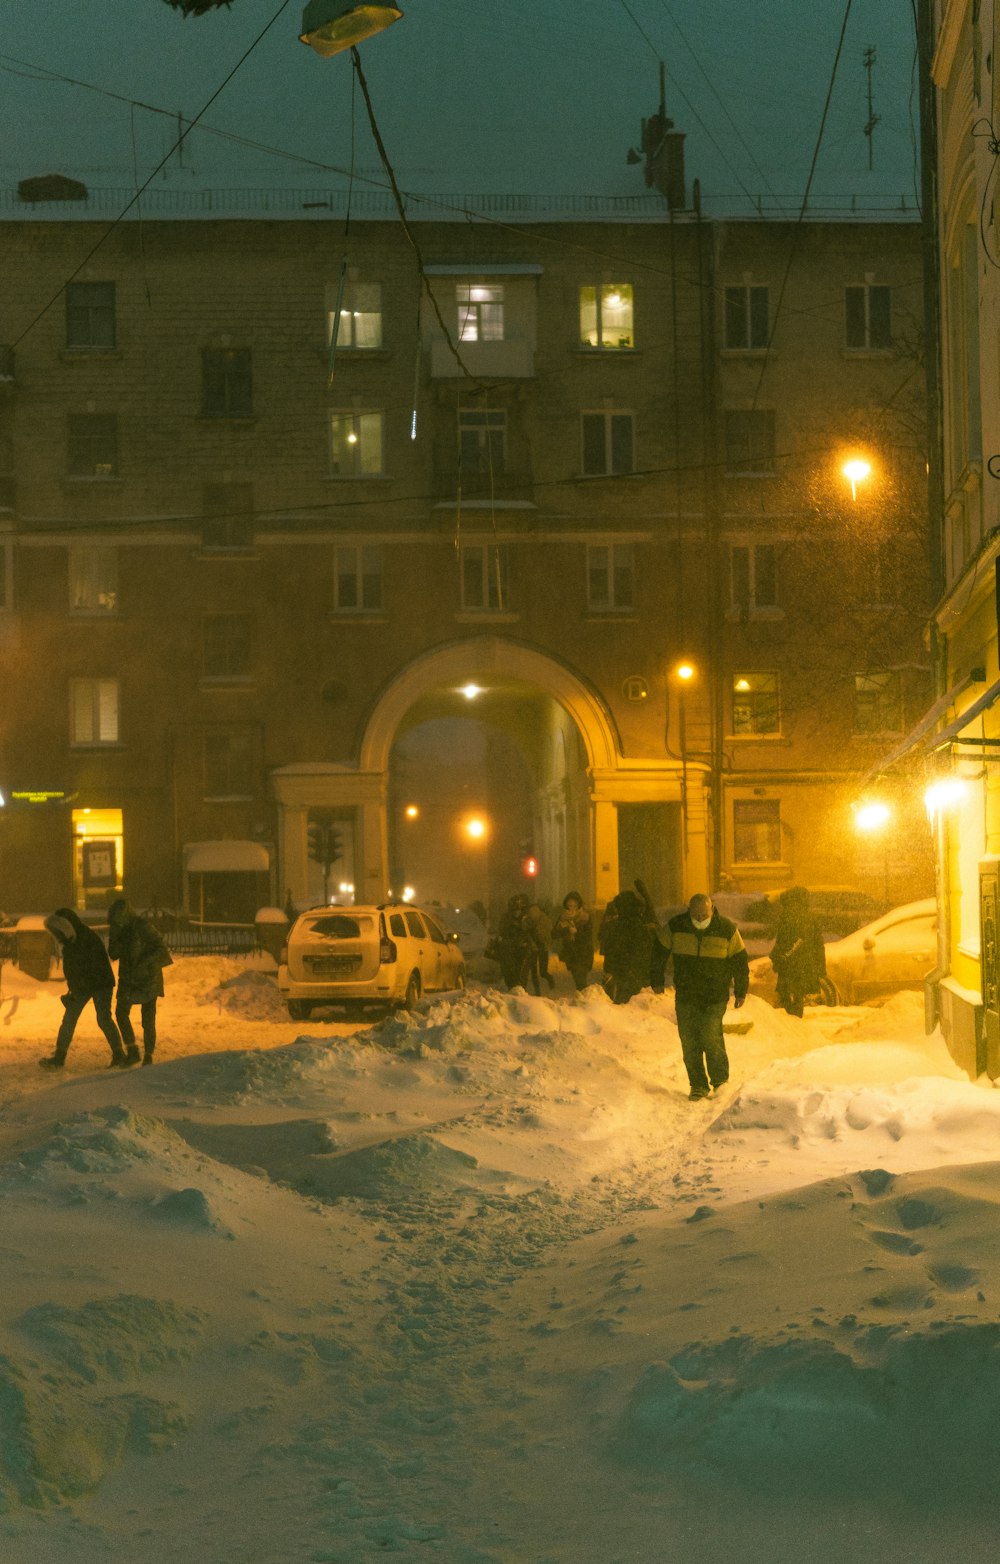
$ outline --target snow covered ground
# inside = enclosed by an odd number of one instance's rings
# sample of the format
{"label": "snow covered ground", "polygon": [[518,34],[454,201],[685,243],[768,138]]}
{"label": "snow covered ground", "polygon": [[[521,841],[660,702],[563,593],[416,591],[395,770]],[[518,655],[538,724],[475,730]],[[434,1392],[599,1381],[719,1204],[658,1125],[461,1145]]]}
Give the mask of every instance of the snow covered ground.
{"label": "snow covered ground", "polygon": [[368,1027],[287,1021],[268,964],[194,958],[169,968],[155,1069],[106,1071],[107,1047],[88,1013],[61,1076],[38,1071],[60,1018],[58,983],[40,985],[5,966],[0,991],[0,1182],[4,1299],[0,1322],[0,1559],[14,1563],[367,1564],[388,1554],[460,1564],[708,1564],[991,1561],[998,1555],[1000,1446],[1000,1092],[959,1073],[938,1039],[924,1039],[920,998],[900,995],[880,1007],[811,1011],[799,1022],[752,999],[728,1020],[753,1026],[729,1039],[734,1079],[714,1100],[688,1102],[669,992],[615,1009],[598,988],[576,997],[562,969],[554,998],[482,990]]}

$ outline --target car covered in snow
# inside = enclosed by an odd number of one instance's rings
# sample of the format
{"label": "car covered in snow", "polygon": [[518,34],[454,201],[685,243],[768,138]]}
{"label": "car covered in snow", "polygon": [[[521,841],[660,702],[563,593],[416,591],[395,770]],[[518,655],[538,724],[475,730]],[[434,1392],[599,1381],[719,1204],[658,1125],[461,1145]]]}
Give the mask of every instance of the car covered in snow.
{"label": "car covered in snow", "polygon": [[[902,990],[921,990],[925,975],[935,967],[937,951],[937,912],[933,897],[900,906],[840,939],[825,944],[827,979],[823,994],[816,996],[816,1002],[852,1004]],[[769,957],[761,956],[750,962],[750,991],[776,1005],[776,979]]]}
{"label": "car covered in snow", "polygon": [[465,986],[465,961],[457,939],[430,911],[407,904],[390,903],[376,906],[322,906],[302,913],[290,929],[278,968],[278,987],[292,1020],[304,1020],[315,1007],[335,1005],[351,1011],[373,1005],[412,1009],[422,994],[460,990]]}

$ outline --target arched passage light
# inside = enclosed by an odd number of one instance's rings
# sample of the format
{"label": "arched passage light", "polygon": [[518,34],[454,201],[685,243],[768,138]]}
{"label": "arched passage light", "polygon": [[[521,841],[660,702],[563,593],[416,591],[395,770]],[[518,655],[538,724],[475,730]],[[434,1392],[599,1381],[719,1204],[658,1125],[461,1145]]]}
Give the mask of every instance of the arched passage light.
{"label": "arched passage light", "polygon": [[303,11],[301,41],[323,57],[330,57],[349,48],[386,29],[404,14],[397,6],[390,4],[345,4],[343,0],[310,0]]}

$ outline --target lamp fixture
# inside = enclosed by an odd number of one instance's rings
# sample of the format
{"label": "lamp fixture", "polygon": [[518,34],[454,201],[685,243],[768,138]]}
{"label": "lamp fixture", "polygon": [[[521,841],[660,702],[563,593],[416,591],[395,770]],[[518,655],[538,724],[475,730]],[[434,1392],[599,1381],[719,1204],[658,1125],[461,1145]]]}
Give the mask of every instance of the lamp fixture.
{"label": "lamp fixture", "polygon": [[303,12],[300,40],[311,47],[322,57],[328,58],[360,43],[385,29],[402,17],[403,13],[395,4],[345,4],[343,0],[310,0]]}

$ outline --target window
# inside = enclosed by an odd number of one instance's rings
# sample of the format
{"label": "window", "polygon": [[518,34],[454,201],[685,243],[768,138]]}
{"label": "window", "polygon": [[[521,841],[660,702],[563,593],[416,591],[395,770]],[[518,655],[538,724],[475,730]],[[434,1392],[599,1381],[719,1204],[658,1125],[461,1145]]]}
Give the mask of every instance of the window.
{"label": "window", "polygon": [[247,679],[251,675],[252,617],[246,614],[217,614],[205,616],[203,623],[203,677],[207,679]]}
{"label": "window", "polygon": [[383,607],[382,584],[383,569],[381,548],[377,546],[339,546],[335,548],[334,565],[334,605],[337,612],[378,611]]}
{"label": "window", "polygon": [[84,283],[71,281],[65,288],[66,310],[66,347],[82,347],[115,348],[116,342],[115,284],[111,282]]}
{"label": "window", "polygon": [[581,285],[579,300],[581,347],[609,350],[631,349],[634,345],[634,301],[632,284],[608,283],[597,286]]}
{"label": "window", "polygon": [[339,477],[367,477],[381,475],[383,468],[382,446],[383,442],[383,415],[379,413],[335,413],[331,415],[331,473]]}
{"label": "window", "polygon": [[414,910],[407,909],[404,914],[409,936],[419,939],[427,938],[426,931],[420,915]]}
{"label": "window", "polygon": [[635,607],[635,576],[634,547],[630,542],[605,545],[588,545],[587,550],[587,603],[590,610],[627,610]]}
{"label": "window", "polygon": [[777,607],[777,550],[774,544],[756,544],[752,545],[735,545],[730,549],[731,572],[731,605],[742,612]]}
{"label": "window", "polygon": [[883,351],[892,348],[891,325],[891,290],[888,286],[867,284],[863,286],[850,286],[845,289],[845,309],[846,345],[848,349],[866,351]]}
{"label": "window", "polygon": [[[373,350],[382,348],[382,309],[381,284],[346,280],[340,303],[340,316],[337,343],[338,349]],[[327,342],[332,343],[339,285],[329,285],[327,292]]]}
{"label": "window", "polygon": [[254,529],[253,484],[207,484],[203,490],[202,544],[205,549],[217,550],[244,551],[253,547]]}
{"label": "window", "polygon": [[900,678],[897,670],[854,675],[854,733],[859,734],[897,733],[902,731],[902,704]]}
{"label": "window", "polygon": [[70,680],[70,741],[73,746],[116,745],[119,741],[119,683],[117,679],[84,678]]}
{"label": "window", "polygon": [[69,548],[69,600],[71,613],[83,615],[114,615],[118,605],[118,552],[113,546],[76,545]]}
{"label": "window", "polygon": [[733,722],[733,735],[771,734],[779,732],[779,679],[776,673],[740,673],[734,675],[732,700]]}
{"label": "window", "polygon": [[734,861],[742,863],[780,862],[782,857],[781,844],[780,801],[775,800],[734,800],[733,826],[734,830]]}
{"label": "window", "polygon": [[228,732],[209,732],[204,735],[204,795],[207,800],[247,799],[254,797],[255,765],[254,737],[248,732],[232,731]]}
{"label": "window", "polygon": [[68,416],[67,441],[67,474],[79,478],[114,478],[118,471],[117,415],[79,414]]}
{"label": "window", "polygon": [[459,284],[455,287],[458,318],[458,336],[461,341],[474,342],[501,341],[504,337],[504,290],[502,285]]}
{"label": "window", "polygon": [[464,610],[503,610],[508,604],[508,550],[504,544],[468,545],[461,548],[461,605]]}
{"label": "window", "polygon": [[741,475],[771,473],[775,465],[775,444],[774,411],[767,409],[727,410],[725,414],[726,467],[728,473]]}
{"label": "window", "polygon": [[586,412],[582,413],[582,472],[586,475],[613,475],[634,472],[634,417],[632,413],[604,412]]}
{"label": "window", "polygon": [[245,348],[227,349],[206,347],[202,352],[203,392],[202,414],[213,416],[244,417],[252,414],[252,350]]}
{"label": "window", "polygon": [[458,414],[458,433],[461,475],[496,475],[504,472],[506,464],[506,411],[496,411],[460,408]]}
{"label": "window", "polygon": [[769,339],[769,292],[766,286],[743,285],[725,288],[725,328],[724,341],[726,349],[745,350],[761,350],[767,348]]}

